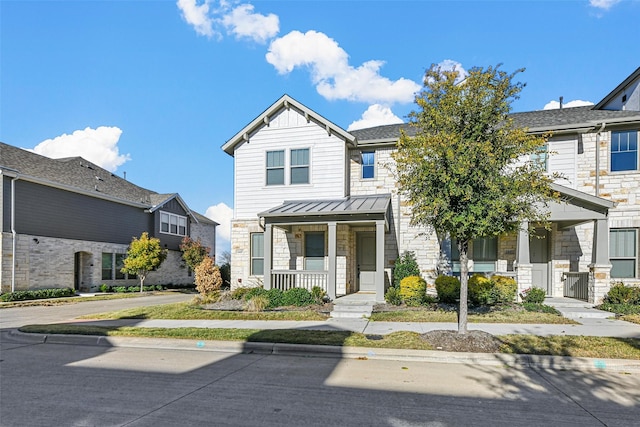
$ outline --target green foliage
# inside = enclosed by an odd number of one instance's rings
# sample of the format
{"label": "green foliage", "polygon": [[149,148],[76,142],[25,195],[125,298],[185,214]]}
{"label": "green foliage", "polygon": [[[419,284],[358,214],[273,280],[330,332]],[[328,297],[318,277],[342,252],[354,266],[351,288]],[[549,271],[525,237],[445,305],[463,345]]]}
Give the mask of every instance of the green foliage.
{"label": "green foliage", "polygon": [[524,290],[520,293],[520,297],[521,297],[524,303],[541,304],[543,303],[546,296],[546,293],[542,288],[528,288]]}
{"label": "green foliage", "polygon": [[183,238],[180,247],[181,252],[182,250],[182,257],[186,264],[193,270],[207,257],[210,251],[210,248],[206,247],[201,243],[200,239],[194,240],[187,236]]}
{"label": "green foliage", "polygon": [[283,305],[283,293],[280,289],[274,288],[273,288],[266,291],[269,298],[269,307],[272,308],[279,307]]}
{"label": "green foliage", "polygon": [[515,279],[511,277],[506,276],[494,275],[491,279],[495,287],[494,291],[495,303],[509,303],[513,302],[516,296],[517,292],[517,283]]}
{"label": "green foliage", "polygon": [[468,295],[472,303],[479,305],[491,305],[495,303],[494,288],[494,283],[488,278],[481,274],[474,274],[469,278],[468,285]]}
{"label": "green foliage", "polygon": [[324,300],[327,295],[326,291],[322,288],[318,286],[313,286],[311,290],[311,293],[314,300],[316,304],[321,304],[325,301]]}
{"label": "green foliage", "polygon": [[265,295],[269,292],[262,287],[252,287],[254,288],[249,288],[249,290],[244,294],[243,299],[244,301],[248,301],[254,297],[257,296]]}
{"label": "green foliage", "polygon": [[457,277],[451,276],[441,275],[436,278],[435,283],[436,290],[439,301],[443,303],[455,303],[460,297],[460,281]]}
{"label": "green foliage", "polygon": [[536,312],[553,314],[560,315],[560,313],[558,310],[551,306],[540,303],[523,302],[522,306],[526,310],[530,312]]}
{"label": "green foliage", "polygon": [[630,286],[626,286],[622,283],[615,283],[610,289],[604,298],[604,302],[612,304],[630,304],[628,305],[640,304],[640,287]]}
{"label": "green foliage", "polygon": [[110,286],[106,284],[102,284],[100,287],[100,292],[106,293],[111,292],[111,286]]}
{"label": "green foliage", "polygon": [[393,286],[390,286],[385,294],[385,300],[388,304],[395,305],[401,305],[403,301],[401,296],[399,287]]}
{"label": "green foliage", "polygon": [[397,258],[394,265],[393,274],[393,286],[400,287],[400,281],[406,277],[413,276],[420,276],[420,271],[415,255],[413,251],[406,251]]}
{"label": "green foliage", "polygon": [[52,289],[30,290],[15,291],[0,295],[0,301],[5,302],[9,302],[30,300],[43,299],[67,297],[75,296],[75,291],[70,288],[50,288]]}
{"label": "green foliage", "polygon": [[251,287],[238,287],[231,292],[230,298],[236,300],[243,300],[245,295],[252,289],[254,289]]}
{"label": "green foliage", "polygon": [[218,266],[215,266],[212,257],[206,256],[197,266],[195,269],[195,275],[196,289],[202,296],[219,290],[222,284],[222,278]]}
{"label": "green foliage", "polygon": [[635,304],[613,303],[605,302],[598,307],[598,308],[602,310],[609,311],[613,313],[624,315],[636,314],[640,314],[640,304]]}
{"label": "green foliage", "polygon": [[426,288],[427,286],[426,281],[418,276],[410,276],[403,278],[400,282],[399,294],[406,305],[411,306],[421,306],[426,295]]}
{"label": "green foliage", "polygon": [[282,299],[282,306],[306,306],[314,304],[315,302],[313,295],[307,289],[301,288],[292,288],[283,292]]}
{"label": "green foliage", "polygon": [[128,249],[126,258],[124,260],[124,265],[121,270],[123,273],[136,274],[140,279],[140,291],[143,292],[144,281],[148,272],[159,267],[163,263],[167,256],[167,251],[161,247],[160,240],[156,238],[150,238],[147,232],[143,232],[139,239],[134,237]]}

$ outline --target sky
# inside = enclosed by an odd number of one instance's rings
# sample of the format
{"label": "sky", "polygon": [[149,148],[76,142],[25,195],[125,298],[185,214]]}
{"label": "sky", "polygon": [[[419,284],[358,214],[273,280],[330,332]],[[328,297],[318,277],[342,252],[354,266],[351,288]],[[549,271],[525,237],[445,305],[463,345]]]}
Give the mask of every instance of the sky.
{"label": "sky", "polygon": [[516,78],[527,85],[512,106],[514,112],[557,108],[560,95],[566,107],[597,103],[640,65],[640,0],[474,1],[368,1],[292,0],[264,1],[203,0],[17,1],[0,0],[0,141],[54,158],[81,156],[138,185],[160,193],[179,193],[190,208],[219,222],[217,252],[228,250],[233,206],[233,160],[220,147],[285,93],[346,130],[406,121],[408,113],[415,109],[414,94],[421,89],[424,71],[434,64],[463,73],[473,67],[501,66],[507,72],[525,69]]}

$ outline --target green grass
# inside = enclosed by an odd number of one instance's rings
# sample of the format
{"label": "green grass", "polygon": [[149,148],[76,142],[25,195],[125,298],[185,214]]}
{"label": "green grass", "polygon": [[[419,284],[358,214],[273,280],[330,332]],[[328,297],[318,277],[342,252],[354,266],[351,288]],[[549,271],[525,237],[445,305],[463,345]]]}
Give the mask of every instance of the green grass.
{"label": "green grass", "polygon": [[640,314],[631,314],[629,315],[620,316],[622,317],[620,319],[628,322],[637,323],[635,324],[640,324]]}
{"label": "green grass", "polygon": [[[21,332],[48,334],[75,334],[86,335],[161,338],[172,338],[196,340],[210,340],[304,344],[377,348],[410,349],[431,350],[430,345],[422,339],[417,332],[396,332],[386,335],[370,336],[360,333],[344,331],[280,330],[200,328],[170,328],[107,327],[90,325],[52,324],[50,325],[30,325],[20,328]],[[640,339],[573,336],[556,336],[544,337],[528,335],[503,335],[497,337],[502,341],[501,352],[506,353],[549,355],[600,358],[640,359]]]}
{"label": "green grass", "polygon": [[305,320],[326,320],[327,316],[323,315],[311,310],[291,311],[270,311],[258,312],[232,311],[205,310],[188,302],[133,308],[112,312],[88,315],[82,317],[93,319],[156,319],[179,320],[294,320],[298,321]]}
{"label": "green grass", "polygon": [[5,308],[36,306],[54,306],[72,304],[91,301],[110,300],[118,299],[135,298],[145,296],[164,294],[166,292],[157,291],[152,292],[134,293],[116,293],[91,296],[84,296],[68,297],[21,301],[5,302],[0,303],[0,309]]}
{"label": "green grass", "polygon": [[[468,323],[502,323],[525,324],[575,324],[579,323],[557,314],[507,309],[476,314],[471,312],[468,316]],[[450,322],[457,323],[457,314],[455,311],[433,310],[401,310],[389,312],[384,312],[372,313],[370,320],[375,321],[400,322]]]}

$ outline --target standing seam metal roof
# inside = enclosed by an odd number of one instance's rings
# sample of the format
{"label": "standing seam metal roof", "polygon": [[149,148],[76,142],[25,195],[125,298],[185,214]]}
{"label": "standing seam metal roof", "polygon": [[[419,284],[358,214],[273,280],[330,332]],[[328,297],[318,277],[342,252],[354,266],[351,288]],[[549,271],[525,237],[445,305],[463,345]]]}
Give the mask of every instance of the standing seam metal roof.
{"label": "standing seam metal roof", "polygon": [[330,200],[296,200],[286,201],[282,204],[269,210],[259,213],[259,216],[267,218],[274,217],[315,216],[338,215],[369,214],[386,214],[390,203],[391,197],[388,193],[381,195],[355,196],[342,199]]}

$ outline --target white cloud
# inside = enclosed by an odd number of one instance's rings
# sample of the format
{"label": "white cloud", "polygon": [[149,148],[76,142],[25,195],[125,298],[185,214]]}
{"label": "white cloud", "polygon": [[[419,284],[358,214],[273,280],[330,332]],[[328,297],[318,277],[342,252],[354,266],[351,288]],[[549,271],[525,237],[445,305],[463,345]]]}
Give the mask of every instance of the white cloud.
{"label": "white cloud", "polygon": [[386,107],[379,104],[375,104],[370,106],[363,114],[361,119],[357,120],[350,124],[347,130],[349,131],[366,128],[391,124],[398,124],[403,123],[403,120],[395,115],[389,107]]}
{"label": "white cloud", "polygon": [[215,0],[177,0],[177,5],[182,14],[183,19],[199,34],[209,37],[215,36],[221,37],[223,31],[238,38],[247,38],[260,43],[265,43],[270,39],[276,36],[279,31],[279,17],[274,14],[263,15],[254,12],[254,6],[250,4],[239,4],[235,1],[219,0],[217,8],[211,6],[215,5]]}
{"label": "white cloud", "polygon": [[177,6],[181,11],[184,20],[193,27],[198,34],[210,37],[216,34],[213,28],[213,20],[209,15],[209,8],[210,0],[205,0],[198,5],[198,0],[177,0]]}
{"label": "white cloud", "polygon": [[76,130],[70,135],[64,134],[54,138],[43,141],[36,146],[32,151],[38,154],[53,158],[60,158],[80,156],[93,163],[112,172],[116,170],[122,164],[131,159],[129,154],[121,155],[117,146],[122,130],[117,127],[110,127],[102,126],[95,129],[87,128],[83,130]]}
{"label": "white cloud", "polygon": [[589,2],[590,6],[601,9],[606,10],[610,9],[611,7],[620,2],[620,0],[590,0]]}
{"label": "white cloud", "polygon": [[[594,103],[589,101],[578,100],[574,100],[564,103],[563,101],[563,108],[567,108],[583,106],[594,105]],[[559,101],[554,100],[549,102],[543,107],[544,110],[555,109],[559,109],[560,105]]]}
{"label": "white cloud", "polygon": [[230,241],[231,235],[231,221],[233,217],[233,209],[228,206],[225,203],[221,202],[215,205],[208,207],[204,215],[220,224],[216,229],[217,235],[220,238],[226,241]]}
{"label": "white cloud", "polygon": [[229,13],[223,16],[221,21],[228,31],[239,38],[249,38],[260,43],[265,43],[270,39],[277,35],[279,31],[279,18],[276,14],[263,15],[258,13],[254,13],[254,6],[249,4],[243,4],[233,9]]}
{"label": "white cloud", "polygon": [[367,61],[357,68],[352,67],[348,61],[348,54],[339,46],[337,42],[323,33],[311,30],[303,34],[298,31],[293,31],[286,35],[273,41],[266,56],[266,60],[281,74],[288,74],[297,67],[306,67],[310,69],[311,77],[319,94],[329,100],[342,99],[361,102],[390,104],[395,103],[407,103],[412,101],[416,92],[420,89],[420,85],[411,80],[403,78],[393,81],[380,75],[379,70],[385,62],[376,60]]}

